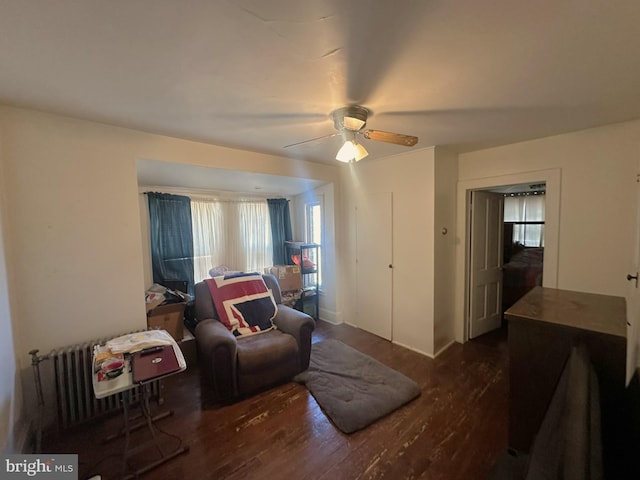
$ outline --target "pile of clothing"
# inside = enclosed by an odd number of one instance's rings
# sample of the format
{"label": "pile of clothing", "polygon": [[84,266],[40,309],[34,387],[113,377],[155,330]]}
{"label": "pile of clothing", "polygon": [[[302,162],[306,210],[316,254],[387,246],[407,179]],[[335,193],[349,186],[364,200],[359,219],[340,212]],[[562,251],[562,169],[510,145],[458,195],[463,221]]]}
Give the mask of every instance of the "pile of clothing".
{"label": "pile of clothing", "polygon": [[170,289],[162,285],[154,283],[152,286],[147,289],[145,296],[146,311],[148,312],[161,305],[184,302],[187,303],[191,300],[191,296],[184,292],[177,290]]}

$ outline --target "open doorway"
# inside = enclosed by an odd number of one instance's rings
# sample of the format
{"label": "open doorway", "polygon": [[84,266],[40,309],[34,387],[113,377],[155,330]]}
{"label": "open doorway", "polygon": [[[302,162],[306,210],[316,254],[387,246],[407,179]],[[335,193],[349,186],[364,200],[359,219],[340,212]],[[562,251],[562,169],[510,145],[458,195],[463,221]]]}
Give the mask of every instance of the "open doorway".
{"label": "open doorway", "polygon": [[557,288],[558,280],[558,263],[560,216],[561,178],[561,170],[557,168],[544,170],[507,174],[498,176],[462,179],[458,182],[457,193],[457,205],[456,226],[460,241],[456,247],[456,278],[460,279],[455,286],[455,337],[457,342],[464,343],[469,339],[469,335],[470,247],[470,210],[471,192],[479,190],[490,190],[514,185],[544,183],[546,187],[545,199],[544,258],[542,283],[544,287]]}
{"label": "open doorway", "polygon": [[[546,184],[542,182],[500,186],[472,191],[470,198],[469,246],[468,295],[469,338],[475,338],[505,326],[504,312],[531,289],[543,285],[543,276],[545,233],[545,202]],[[486,205],[495,205],[492,209]]]}
{"label": "open doorway", "polygon": [[502,312],[508,309],[534,287],[542,286],[544,265],[544,240],[546,185],[542,183],[530,185],[519,185],[509,192],[505,192],[504,225],[502,300]]}
{"label": "open doorway", "polygon": [[505,188],[503,192],[505,196],[504,201],[503,246],[503,284],[502,307],[503,313],[529,291],[536,286],[543,286],[545,209],[546,203],[546,183],[513,186]]}

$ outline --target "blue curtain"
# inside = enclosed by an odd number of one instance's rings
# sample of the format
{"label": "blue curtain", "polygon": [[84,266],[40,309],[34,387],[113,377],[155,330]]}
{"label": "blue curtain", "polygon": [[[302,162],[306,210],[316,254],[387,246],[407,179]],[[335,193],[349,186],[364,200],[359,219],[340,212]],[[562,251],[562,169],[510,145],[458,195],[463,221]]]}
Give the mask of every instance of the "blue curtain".
{"label": "blue curtain", "polygon": [[284,242],[293,240],[289,204],[289,200],[282,198],[277,199],[267,199],[272,233],[273,265],[281,265],[292,264],[288,258]]}
{"label": "blue curtain", "polygon": [[167,282],[186,281],[188,286],[188,293],[193,295],[194,284],[193,241],[191,209],[191,203],[189,197],[169,194],[147,192],[150,220],[150,235],[153,277],[154,283],[163,284]]}

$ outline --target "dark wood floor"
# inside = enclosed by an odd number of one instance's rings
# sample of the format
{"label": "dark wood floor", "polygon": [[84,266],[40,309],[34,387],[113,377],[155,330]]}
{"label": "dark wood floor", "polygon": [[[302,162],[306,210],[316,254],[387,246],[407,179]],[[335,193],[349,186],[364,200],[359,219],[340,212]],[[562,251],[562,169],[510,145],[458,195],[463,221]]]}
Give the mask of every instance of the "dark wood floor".
{"label": "dark wood floor", "polygon": [[[293,383],[285,384],[229,406],[215,407],[207,402],[206,390],[201,388],[197,366],[190,366],[188,371],[165,380],[165,408],[172,408],[176,415],[158,422],[163,431],[180,437],[190,448],[189,452],[144,475],[143,479],[324,479],[411,479],[482,480],[486,477],[494,461],[507,444],[508,388],[506,335],[501,330],[463,345],[455,344],[434,360],[347,325],[335,326],[319,321],[313,341],[336,338],[414,379],[421,386],[422,394],[414,401],[365,429],[350,435],[343,434],[332,425],[304,386]],[[63,437],[45,439],[45,451],[55,453],[79,453],[80,479],[99,473],[103,479],[120,479],[122,441],[102,443],[102,438],[119,427],[121,419],[115,416],[70,432]],[[160,434],[165,448],[177,447],[179,439],[167,434]]]}

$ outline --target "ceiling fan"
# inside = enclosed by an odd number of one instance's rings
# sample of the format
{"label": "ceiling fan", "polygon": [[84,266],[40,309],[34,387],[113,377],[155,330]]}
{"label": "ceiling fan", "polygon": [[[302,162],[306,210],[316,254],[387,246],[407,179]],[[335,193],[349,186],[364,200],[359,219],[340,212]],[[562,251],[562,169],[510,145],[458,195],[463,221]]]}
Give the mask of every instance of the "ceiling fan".
{"label": "ceiling fan", "polygon": [[334,122],[334,126],[337,132],[320,137],[288,145],[283,148],[285,148],[339,135],[343,136],[344,142],[336,156],[337,160],[347,163],[356,162],[366,157],[368,153],[362,144],[357,141],[357,136],[361,135],[365,138],[370,140],[379,141],[410,147],[415,145],[418,141],[418,137],[408,135],[377,130],[365,129],[368,116],[371,112],[367,109],[358,105],[351,105],[334,110],[331,114]]}

